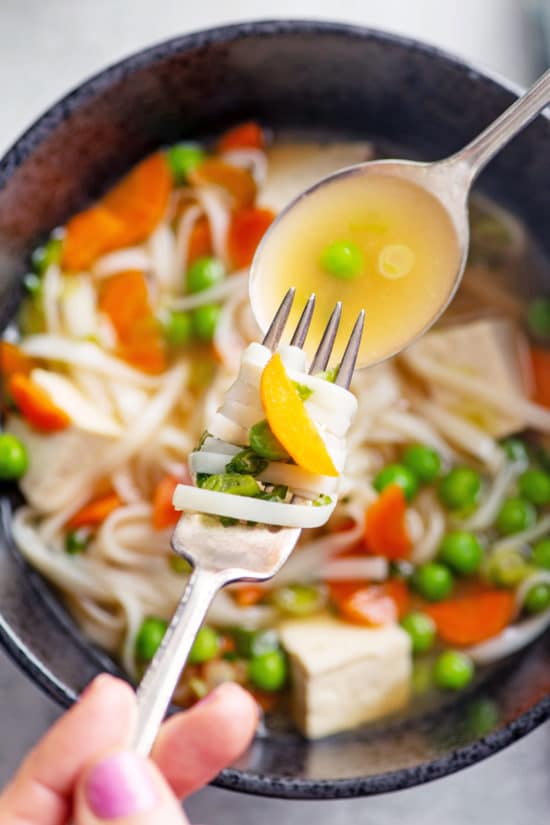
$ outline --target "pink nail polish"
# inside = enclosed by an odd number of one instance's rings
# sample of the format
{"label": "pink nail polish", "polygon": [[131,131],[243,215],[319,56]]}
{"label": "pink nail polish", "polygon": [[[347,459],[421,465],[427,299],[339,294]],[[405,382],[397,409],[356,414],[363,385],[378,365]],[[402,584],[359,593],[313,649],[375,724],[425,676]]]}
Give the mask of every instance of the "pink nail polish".
{"label": "pink nail polish", "polygon": [[122,752],[110,756],[94,766],[88,777],[85,790],[87,802],[93,813],[99,818],[107,820],[131,815],[151,809],[157,801],[157,797],[148,768],[144,760],[130,752]]}

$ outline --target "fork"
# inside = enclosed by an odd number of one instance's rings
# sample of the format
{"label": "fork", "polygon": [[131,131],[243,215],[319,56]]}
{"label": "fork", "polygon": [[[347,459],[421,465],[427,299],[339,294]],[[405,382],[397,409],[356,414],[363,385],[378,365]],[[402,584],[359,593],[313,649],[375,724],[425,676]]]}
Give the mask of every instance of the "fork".
{"label": "fork", "polygon": [[[133,741],[134,750],[143,757],[149,754],[197,634],[216,593],[225,586],[236,581],[264,581],[274,576],[286,561],[297,543],[302,529],[261,526],[253,527],[242,525],[225,527],[209,520],[207,524],[200,514],[182,514],[171,540],[173,550],[192,564],[193,572],[159,648],[140,684],[137,693],[138,715]],[[364,311],[360,312],[350,336],[334,383],[347,389],[351,383],[364,325]],[[310,374],[326,370],[334,344],[342,309],[339,301],[330,317],[310,367]],[[280,343],[296,293],[292,287],[285,295],[263,340],[265,346],[274,352]],[[311,322],[315,305],[315,295],[310,295],[291,339],[291,345],[303,347]]]}

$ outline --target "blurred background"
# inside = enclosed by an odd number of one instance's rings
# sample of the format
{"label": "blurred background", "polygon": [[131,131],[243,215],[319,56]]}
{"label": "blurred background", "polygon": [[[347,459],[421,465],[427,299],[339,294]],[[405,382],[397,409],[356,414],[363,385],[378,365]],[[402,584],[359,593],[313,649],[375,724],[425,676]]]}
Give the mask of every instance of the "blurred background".
{"label": "blurred background", "polygon": [[[203,0],[199,3],[181,0],[0,0],[0,155],[33,120],[58,97],[107,64],[156,41],[201,28],[245,19],[298,17],[337,20],[380,28],[424,40],[464,57],[520,85],[525,85],[550,64],[550,0],[323,0]],[[372,825],[394,825],[399,822],[427,825],[477,825],[498,821],[500,825],[538,825],[547,820],[550,807],[550,727],[548,723],[503,753],[461,773],[429,785],[392,795],[348,802],[284,802],[253,798],[209,788],[196,795],[186,805],[191,821],[246,825],[262,820],[262,825],[284,821],[286,825],[301,825],[314,817],[320,825],[344,825],[363,821]],[[0,654],[0,787],[4,784],[24,753],[60,711]]]}

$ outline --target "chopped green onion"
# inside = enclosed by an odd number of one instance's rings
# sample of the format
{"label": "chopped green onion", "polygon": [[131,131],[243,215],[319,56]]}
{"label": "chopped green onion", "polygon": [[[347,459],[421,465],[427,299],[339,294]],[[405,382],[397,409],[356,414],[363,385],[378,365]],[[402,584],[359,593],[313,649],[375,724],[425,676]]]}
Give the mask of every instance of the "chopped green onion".
{"label": "chopped green onion", "polygon": [[85,551],[90,543],[93,534],[88,527],[81,527],[70,531],[66,534],[65,541],[65,549],[68,554],[73,555],[77,555]]}
{"label": "chopped green onion", "polygon": [[254,497],[260,493],[261,489],[252,475],[245,475],[233,473],[220,473],[211,475],[207,478],[201,486],[204,489],[235,495]]}
{"label": "chopped green onion", "polygon": [[262,457],[250,448],[247,448],[236,454],[226,466],[226,473],[249,474],[255,476],[262,472],[268,466],[268,459]]}
{"label": "chopped green onion", "polygon": [[251,427],[249,434],[250,447],[259,455],[270,460],[276,461],[288,459],[288,454],[270,429],[268,422],[264,419]]}
{"label": "chopped green onion", "polygon": [[306,385],[295,381],[292,382],[298,393],[302,401],[305,401],[309,399],[313,393],[312,389]]}

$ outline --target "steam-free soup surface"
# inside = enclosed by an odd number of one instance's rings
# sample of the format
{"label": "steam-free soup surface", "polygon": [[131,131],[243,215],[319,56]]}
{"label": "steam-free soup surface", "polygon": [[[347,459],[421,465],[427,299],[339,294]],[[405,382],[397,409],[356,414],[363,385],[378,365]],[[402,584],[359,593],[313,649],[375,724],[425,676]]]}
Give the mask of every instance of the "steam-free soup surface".
{"label": "steam-free soup surface", "polygon": [[287,289],[294,286],[297,293],[290,322],[295,324],[310,293],[317,295],[316,310],[307,345],[313,352],[337,300],[343,302],[343,314],[334,354],[340,357],[360,309],[366,309],[366,325],[359,361],[364,365],[379,361],[402,348],[428,325],[449,297],[459,265],[459,250],[456,235],[448,213],[431,194],[406,181],[378,171],[340,177],[304,196],[272,230],[265,240],[254,269],[251,290],[253,308],[262,327],[266,328]]}

